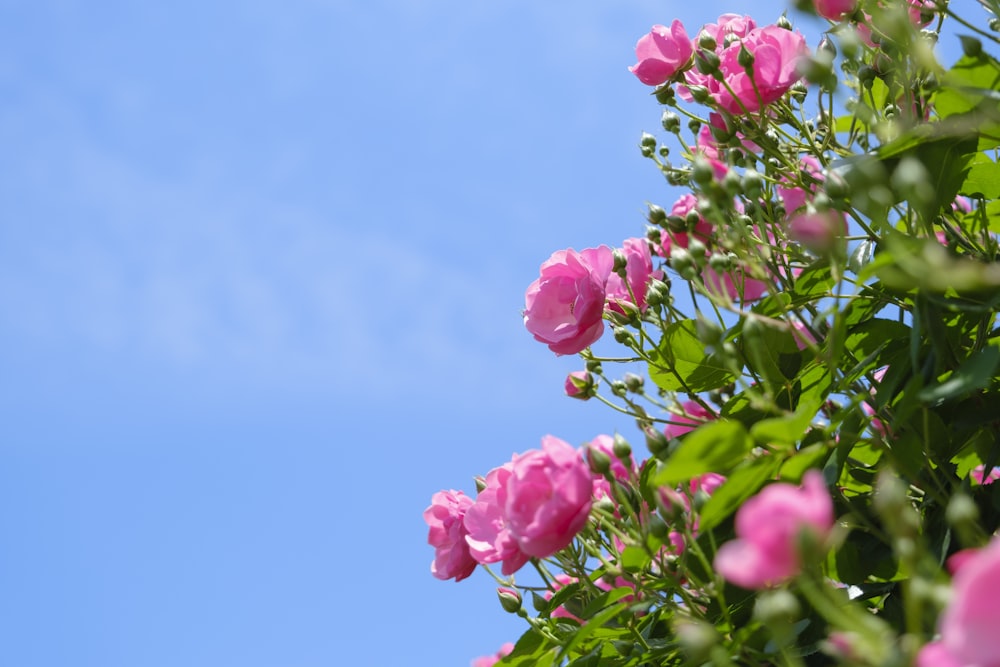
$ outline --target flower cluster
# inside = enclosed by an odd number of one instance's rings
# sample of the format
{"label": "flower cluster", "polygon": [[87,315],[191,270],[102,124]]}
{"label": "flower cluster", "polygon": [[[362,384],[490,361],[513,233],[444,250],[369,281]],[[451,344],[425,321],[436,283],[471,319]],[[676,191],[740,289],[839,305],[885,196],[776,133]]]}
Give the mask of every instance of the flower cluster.
{"label": "flower cluster", "polygon": [[[954,15],[953,7],[925,0],[815,0],[804,10],[831,23],[814,52],[785,16],[768,26],[742,14],[725,14],[692,33],[677,19],[639,38],[632,73],[655,91],[663,134],[643,133],[638,149],[676,189],[666,205],[648,204],[646,235],[612,246],[554,252],[525,293],[524,325],[556,355],[579,354],[581,364],[561,384],[566,396],[609,406],[632,421],[650,456],[642,461],[623,434],[598,436],[578,450],[549,435],[538,450],[519,455],[479,480],[477,496],[441,490],[425,513],[438,578],[462,580],[480,565],[500,564],[499,595],[503,608],[528,620],[531,630],[499,664],[697,664],[1000,667],[990,630],[1000,619],[1000,446],[1000,298],[1000,220],[996,125],[989,113],[1000,93],[1000,61],[987,54],[979,38],[961,37],[963,55],[951,69],[936,62],[931,46]],[[1000,27],[1000,5],[989,2],[988,26]],[[603,337],[607,322],[618,349],[606,355]]]}

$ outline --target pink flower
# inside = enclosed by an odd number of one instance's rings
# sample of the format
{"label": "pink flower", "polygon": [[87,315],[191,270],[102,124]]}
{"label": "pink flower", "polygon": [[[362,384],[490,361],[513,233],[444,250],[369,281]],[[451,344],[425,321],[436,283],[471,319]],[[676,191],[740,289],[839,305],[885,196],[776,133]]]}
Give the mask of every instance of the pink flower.
{"label": "pink flower", "polygon": [[718,416],[696,401],[686,401],[681,404],[685,416],[671,415],[669,419],[673,423],[666,426],[664,433],[667,439],[673,439],[685,434],[706,422],[714,419]]}
{"label": "pink flower", "polygon": [[1000,478],[1000,467],[993,467],[988,474],[983,463],[974,468],[970,473],[970,477],[977,483],[980,485],[987,485],[991,484]]}
{"label": "pink flower", "polygon": [[499,650],[495,655],[479,657],[471,661],[471,667],[492,667],[501,659],[512,652],[514,648],[514,643],[508,642],[503,644]]}
{"label": "pink flower", "polygon": [[586,523],[591,509],[592,476],[588,466],[579,452],[562,440],[552,436],[542,438],[542,449],[529,452],[513,460],[511,475],[506,484],[507,497],[504,510],[509,529],[522,551],[530,556],[542,558],[550,556],[568,545]]}
{"label": "pink flower", "polygon": [[814,0],[814,7],[818,15],[831,21],[838,21],[846,15],[854,12],[857,6],[857,0]]}
{"label": "pink flower", "polygon": [[806,187],[805,189],[791,182],[787,176],[783,176],[776,190],[783,201],[786,214],[790,216],[806,206],[808,202],[812,200],[816,190],[816,184],[823,181],[824,177],[820,163],[814,156],[803,156],[800,161],[799,165]]}
{"label": "pink flower", "polygon": [[724,578],[744,588],[757,589],[781,584],[800,572],[801,562],[797,547],[799,532],[810,529],[821,540],[826,538],[832,528],[834,519],[832,503],[821,474],[811,469],[804,475],[802,487],[779,483],[767,486],[738,510],[735,520],[736,539],[723,545],[716,554],[715,567]]}
{"label": "pink flower", "polygon": [[654,25],[650,33],[639,39],[635,49],[638,63],[628,69],[644,84],[655,86],[665,83],[689,65],[693,54],[693,46],[681,21],[675,19],[669,28],[662,25]]}
{"label": "pink flower", "polygon": [[827,210],[819,212],[805,212],[794,215],[787,223],[790,237],[812,251],[820,254],[828,252],[835,248],[848,232],[847,224],[843,213],[833,210]]}
{"label": "pink flower", "polygon": [[511,475],[513,462],[494,469],[487,474],[485,481],[485,487],[465,513],[464,524],[467,534],[465,538],[470,555],[476,562],[484,564],[502,562],[502,575],[511,575],[518,570],[529,560],[529,556],[521,551],[517,542],[510,532],[504,509],[508,497],[506,485]]}
{"label": "pink flower", "polygon": [[566,395],[570,397],[585,400],[593,397],[596,393],[596,388],[597,382],[593,375],[588,371],[573,371],[568,374],[564,383],[564,390]]}
{"label": "pink flower", "polygon": [[558,355],[578,353],[598,340],[604,331],[603,316],[606,294],[605,289],[613,264],[613,256],[610,247],[602,246],[577,252],[571,249],[556,252],[541,266],[539,278],[528,287],[525,298],[524,324],[531,334]]}
{"label": "pink flower", "polygon": [[646,307],[645,291],[650,279],[663,277],[661,271],[653,271],[652,260],[648,241],[644,238],[631,238],[624,241],[622,251],[627,259],[626,270],[626,281],[614,272],[608,277],[606,289],[608,309],[624,314],[621,302],[629,303],[644,311]]}
{"label": "pink flower", "polygon": [[[734,114],[753,112],[779,99],[800,77],[797,68],[798,61],[808,53],[804,37],[799,33],[772,25],[750,31],[742,40],[735,40],[720,53],[720,67],[725,83],[712,78],[705,82],[710,93],[720,107]],[[744,48],[753,55],[752,78],[738,61],[740,51]]]}
{"label": "pink flower", "polygon": [[[630,456],[628,467],[614,454],[614,440],[612,436],[602,434],[597,436],[585,446],[589,449],[598,451],[610,459],[610,471],[617,480],[625,482],[633,478],[638,474],[638,470]],[[608,497],[614,500],[609,481],[603,475],[593,474],[593,497],[597,499]]]}
{"label": "pink flower", "polygon": [[435,493],[432,497],[432,504],[423,513],[424,518],[429,527],[428,543],[435,548],[435,558],[431,567],[432,576],[442,580],[453,579],[460,581],[471,575],[477,564],[471,555],[465,539],[467,532],[464,527],[463,520],[473,501],[462,492],[452,490]]}
{"label": "pink flower", "polygon": [[[697,220],[691,233],[685,232],[669,232],[661,235],[661,248],[657,249],[660,257],[669,258],[674,245],[686,249],[690,243],[690,236],[694,236],[698,240],[708,245],[714,230],[713,226],[698,213]],[[693,211],[697,212],[698,199],[692,194],[688,193],[683,195],[673,204],[670,215],[685,218]]]}
{"label": "pink flower", "polygon": [[702,269],[702,275],[706,288],[717,294],[726,294],[733,301],[749,302],[760,298],[768,292],[768,283],[763,281],[747,277],[741,268],[735,268],[727,272],[719,273],[709,265]]}
{"label": "pink flower", "polygon": [[1000,667],[1000,643],[996,639],[996,630],[1000,625],[1000,539],[994,538],[987,546],[967,558],[955,574],[952,583],[952,598],[939,620],[940,641],[926,645],[918,657],[917,665],[938,667],[954,665],[958,667]]}

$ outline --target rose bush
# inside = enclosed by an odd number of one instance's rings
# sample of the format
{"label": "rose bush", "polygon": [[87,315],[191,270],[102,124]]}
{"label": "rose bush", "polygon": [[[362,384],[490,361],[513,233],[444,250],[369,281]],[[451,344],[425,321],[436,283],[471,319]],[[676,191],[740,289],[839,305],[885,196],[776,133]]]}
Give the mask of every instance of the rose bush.
{"label": "rose bush", "polygon": [[[524,326],[556,355],[580,354],[558,377],[566,395],[609,407],[636,430],[596,436],[578,448],[551,436],[478,480],[475,500],[456,490],[437,493],[425,514],[438,578],[461,580],[478,564],[496,580],[503,609],[526,620],[527,630],[499,665],[622,667],[664,665],[1000,667],[989,632],[1000,618],[997,593],[1000,577],[1000,329],[1000,160],[1000,62],[987,52],[1000,38],[979,26],[1000,27],[1000,2],[985,0],[973,9],[987,13],[975,21],[958,15],[966,6],[915,0],[817,1],[811,9],[832,23],[813,49],[784,15],[774,25],[727,13],[690,36],[679,20],[640,38],[632,74],[654,89],[662,134],[643,133],[638,148],[673,188],[666,206],[648,203],[646,236],[629,238],[620,246],[558,251],[545,262],[525,295]],[[948,38],[963,55],[946,67],[931,44]],[[976,33],[956,39],[945,32],[951,24]]]}

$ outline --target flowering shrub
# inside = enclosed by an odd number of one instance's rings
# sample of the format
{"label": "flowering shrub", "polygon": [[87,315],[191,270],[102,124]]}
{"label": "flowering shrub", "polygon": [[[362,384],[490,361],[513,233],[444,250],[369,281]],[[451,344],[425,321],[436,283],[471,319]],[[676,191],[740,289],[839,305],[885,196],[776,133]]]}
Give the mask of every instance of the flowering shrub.
{"label": "flowering shrub", "polygon": [[[727,14],[693,32],[676,20],[639,38],[632,72],[662,106],[661,135],[643,134],[639,149],[676,189],[666,206],[650,204],[645,236],[593,249],[556,251],[525,293],[524,326],[556,355],[579,354],[581,366],[562,381],[567,396],[610,406],[636,420],[634,434],[597,435],[578,449],[552,436],[482,477],[475,499],[459,491],[439,491],[426,511],[435,577],[460,581],[480,565],[496,578],[502,608],[525,619],[527,629],[511,650],[483,660],[505,665],[632,667],[642,665],[847,665],[945,667],[1000,667],[1000,645],[990,635],[1000,616],[1000,465],[1000,243],[1000,164],[1000,65],[982,43],[1000,44],[1000,1],[961,8],[987,14],[966,18],[943,0],[817,0],[805,9],[828,22],[823,40],[811,46],[786,18],[765,26],[749,16]],[[946,68],[933,48],[951,24],[961,28],[962,57]]]}

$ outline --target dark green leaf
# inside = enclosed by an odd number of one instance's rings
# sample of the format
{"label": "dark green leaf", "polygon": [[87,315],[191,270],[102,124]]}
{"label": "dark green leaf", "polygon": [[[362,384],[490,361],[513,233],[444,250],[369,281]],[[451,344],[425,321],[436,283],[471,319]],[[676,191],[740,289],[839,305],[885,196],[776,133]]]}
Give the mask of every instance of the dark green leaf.
{"label": "dark green leaf", "polygon": [[739,422],[725,419],[721,419],[703,425],[686,435],[678,447],[660,467],[652,478],[652,483],[657,486],[673,486],[708,472],[726,473],[742,461],[751,448],[752,443],[744,427]]}

